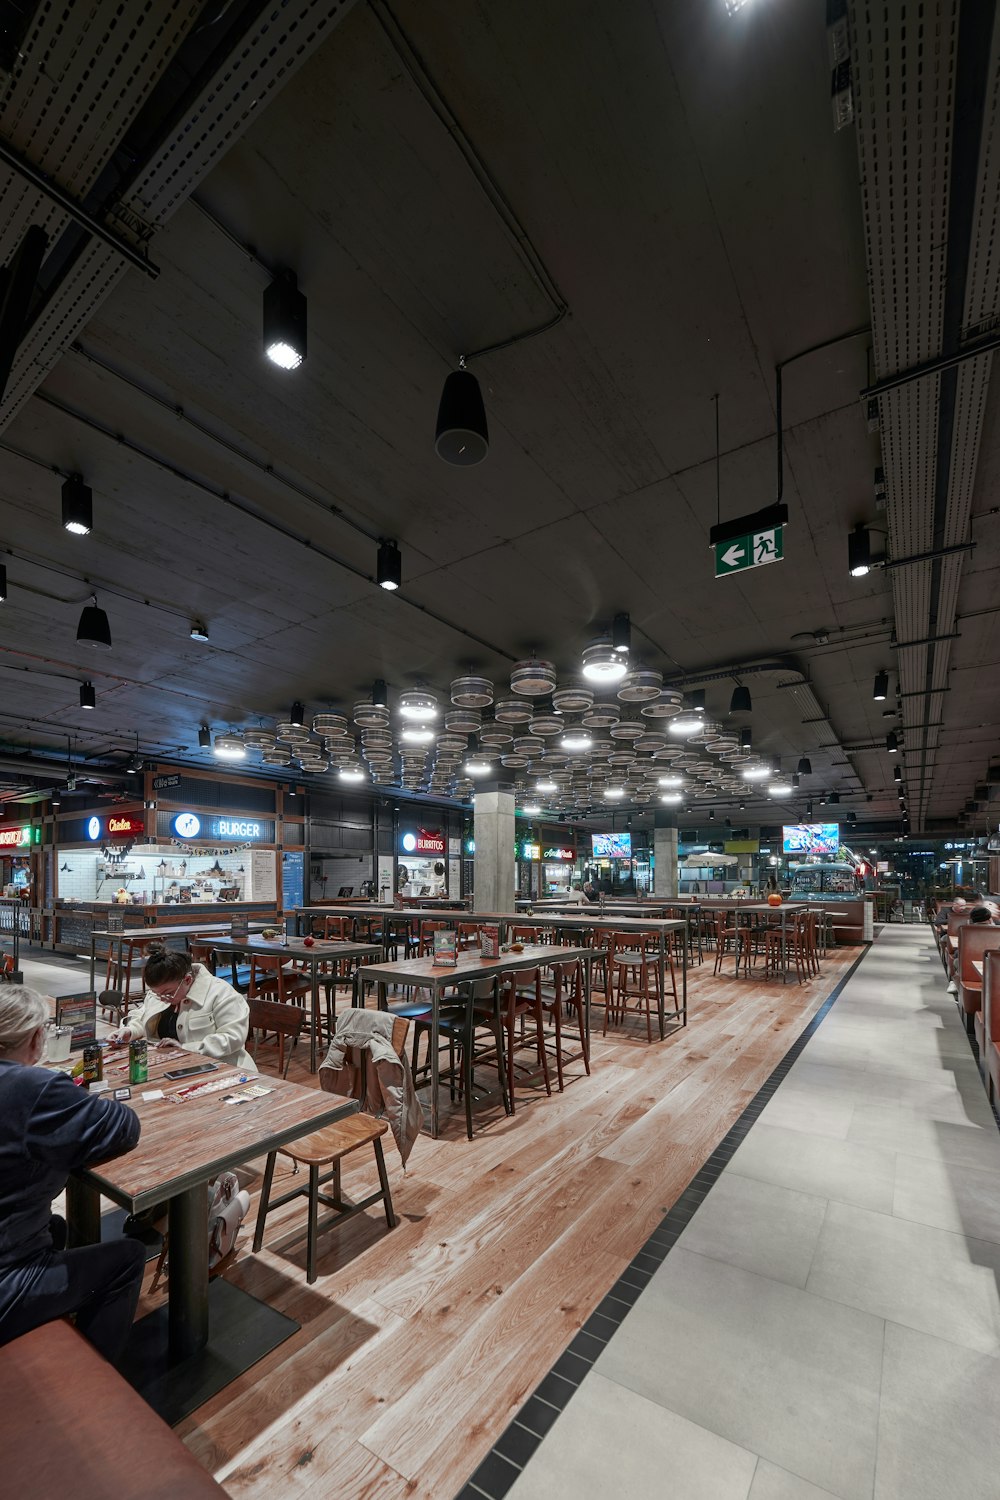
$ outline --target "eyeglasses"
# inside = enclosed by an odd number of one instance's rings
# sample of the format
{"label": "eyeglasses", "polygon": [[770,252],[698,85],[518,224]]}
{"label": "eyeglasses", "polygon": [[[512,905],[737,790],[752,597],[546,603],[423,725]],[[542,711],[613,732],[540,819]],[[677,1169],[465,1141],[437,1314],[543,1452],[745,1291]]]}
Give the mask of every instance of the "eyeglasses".
{"label": "eyeglasses", "polygon": [[154,989],[152,991],[158,998],[169,1003],[173,1002],[186,984],[188,984],[192,976],[188,973],[171,989],[167,991]]}

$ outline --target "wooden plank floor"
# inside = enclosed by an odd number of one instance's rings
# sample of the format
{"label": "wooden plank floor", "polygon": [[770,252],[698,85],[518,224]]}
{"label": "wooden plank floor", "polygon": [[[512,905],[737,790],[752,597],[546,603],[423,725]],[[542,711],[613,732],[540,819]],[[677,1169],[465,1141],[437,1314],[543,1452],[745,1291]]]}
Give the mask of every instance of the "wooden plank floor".
{"label": "wooden plank floor", "polygon": [[[477,1106],[475,1141],[466,1141],[462,1110],[447,1111],[442,1139],[419,1138],[404,1175],[393,1146],[386,1151],[399,1227],[390,1233],[377,1208],[349,1223],[322,1243],[317,1282],[305,1283],[303,1237],[280,1249],[267,1249],[304,1220],[304,1199],[269,1217],[264,1250],[249,1255],[254,1209],[243,1232],[243,1252],[228,1278],[302,1323],[302,1330],[183,1423],[178,1433],[233,1497],[407,1497],[451,1499],[858,955],[858,948],[841,948],[824,961],[822,977],[800,986],[712,976],[711,960],[691,975],[689,1027],[650,1047],[640,1019],[602,1040],[597,1008],[591,1077],[571,1063],[563,1095],[521,1088],[513,1120],[493,1101]],[[345,1178],[346,1191],[374,1180],[374,1164],[366,1159]],[[279,1163],[275,1192],[284,1187],[289,1171]],[[298,1060],[289,1076],[311,1082]]]}

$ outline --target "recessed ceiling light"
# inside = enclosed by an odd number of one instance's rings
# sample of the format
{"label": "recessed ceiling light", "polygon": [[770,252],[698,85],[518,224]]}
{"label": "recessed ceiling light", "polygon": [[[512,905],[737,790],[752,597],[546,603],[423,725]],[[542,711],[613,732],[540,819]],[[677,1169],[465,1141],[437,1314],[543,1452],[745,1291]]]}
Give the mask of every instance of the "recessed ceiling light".
{"label": "recessed ceiling light", "polygon": [[190,630],[190,639],[201,642],[208,642],[209,638],[209,633],[206,625],[203,621],[197,620],[192,623]]}

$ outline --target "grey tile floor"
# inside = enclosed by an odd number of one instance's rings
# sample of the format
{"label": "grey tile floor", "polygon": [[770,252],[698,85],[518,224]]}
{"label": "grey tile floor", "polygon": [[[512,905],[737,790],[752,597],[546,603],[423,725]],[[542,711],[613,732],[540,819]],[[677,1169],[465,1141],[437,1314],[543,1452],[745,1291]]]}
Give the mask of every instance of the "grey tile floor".
{"label": "grey tile floor", "polygon": [[514,1500],[605,1500],[609,1493],[691,1500],[996,1500],[1000,1490],[1000,1137],[927,929],[887,927],[881,934],[662,1264],[507,1493]]}

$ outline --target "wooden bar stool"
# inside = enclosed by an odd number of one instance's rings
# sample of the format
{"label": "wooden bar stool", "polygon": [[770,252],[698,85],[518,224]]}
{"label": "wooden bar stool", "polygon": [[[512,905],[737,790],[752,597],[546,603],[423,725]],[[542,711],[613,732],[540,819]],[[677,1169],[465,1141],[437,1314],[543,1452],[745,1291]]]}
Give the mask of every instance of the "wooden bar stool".
{"label": "wooden bar stool", "polygon": [[[652,1042],[652,1007],[659,1004],[659,958],[657,940],[644,933],[619,932],[611,934],[610,974],[607,1006],[605,1011],[604,1032],[606,1036],[609,1021],[615,1024],[624,1022],[630,999],[637,1002],[636,1009],[645,1011],[648,1042]],[[673,955],[668,948],[667,956],[672,981],[674,977]]]}
{"label": "wooden bar stool", "polygon": [[[383,1204],[387,1225],[390,1230],[398,1224],[393,1208],[381,1140],[389,1128],[386,1122],[360,1112],[268,1154],[254,1234],[253,1249],[256,1254],[261,1248],[268,1213],[300,1197],[307,1197],[307,1283],[316,1281],[316,1256],[319,1233],[379,1202]],[[373,1146],[379,1181],[379,1189],[356,1203],[342,1197],[341,1166],[343,1158],[369,1145]],[[308,1181],[274,1199],[270,1197],[276,1159],[279,1154],[308,1168]],[[392,1044],[398,1056],[402,1058],[409,1022],[400,1018],[393,1023]],[[331,1093],[330,1069],[320,1067],[320,1086]],[[317,1217],[320,1202],[335,1211],[320,1223]],[[332,1183],[332,1193],[321,1191]]]}
{"label": "wooden bar stool", "polygon": [[582,961],[578,959],[551,965],[553,983],[552,996],[542,998],[543,1010],[549,1014],[553,1021],[558,1090],[562,1092],[564,1088],[563,1072],[562,1021],[564,1009],[574,1013],[577,1020],[581,1046],[581,1054],[587,1075],[590,1074],[589,1045],[585,1029],[583,967]]}

